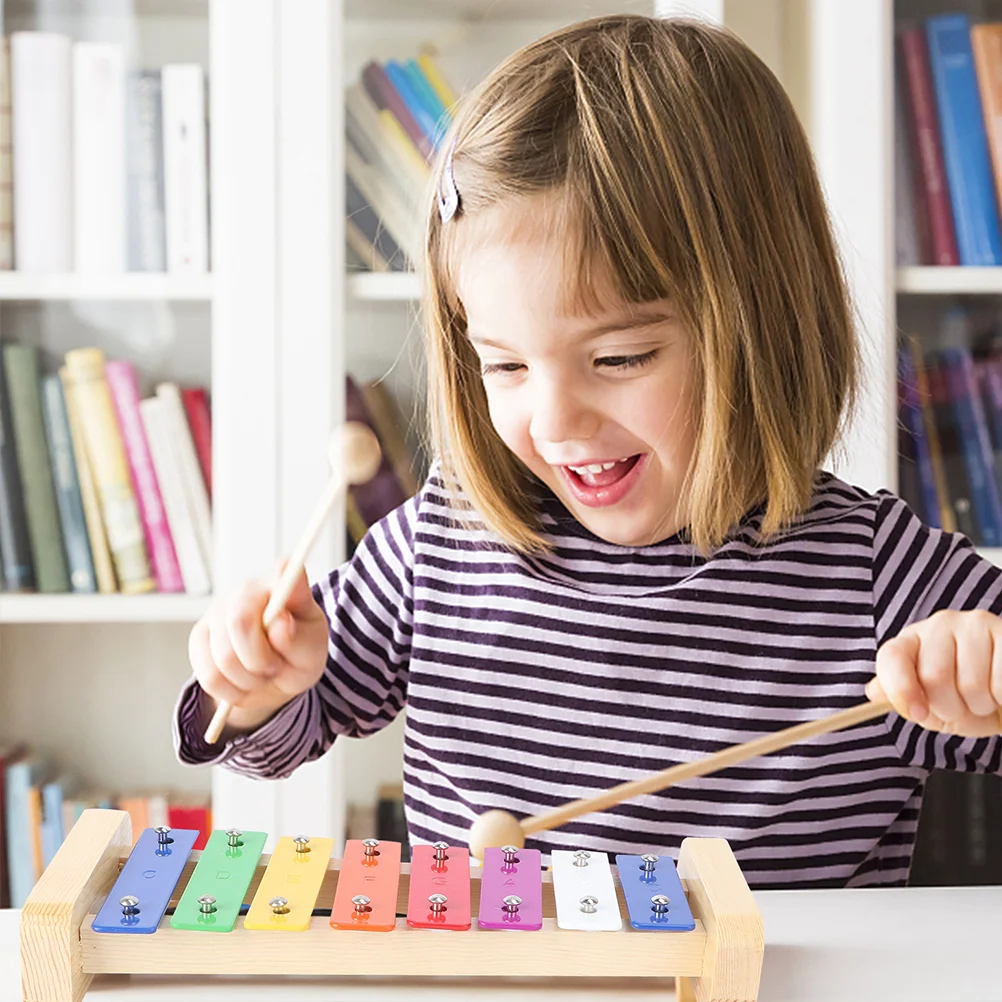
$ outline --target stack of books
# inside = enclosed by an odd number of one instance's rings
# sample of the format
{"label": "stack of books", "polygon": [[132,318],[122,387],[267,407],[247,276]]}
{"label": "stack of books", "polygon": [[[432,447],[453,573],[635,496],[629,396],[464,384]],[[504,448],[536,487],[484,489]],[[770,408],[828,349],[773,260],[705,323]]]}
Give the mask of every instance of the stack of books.
{"label": "stack of books", "polygon": [[29,344],[7,343],[0,358],[0,559],[3,588],[8,591],[140,594],[155,591],[208,595],[212,580],[211,501],[211,415],[208,392],[202,387],[183,387],[168,381],[159,383],[151,396],[141,400],[139,376],[133,362],[106,359],[98,347],[68,351],[57,372],[42,373],[38,349]]}
{"label": "stack of books", "polygon": [[0,269],[34,272],[120,273],[125,271],[203,273],[209,269],[206,81],[201,65],[173,64],[155,69],[127,70],[122,45],[75,40],[53,32],[16,32],[0,43]]}
{"label": "stack of books", "polygon": [[896,59],[895,162],[897,266],[936,265],[994,266],[1002,264],[999,205],[1002,200],[1002,23],[971,24],[967,14],[945,14],[903,26],[898,30]]}
{"label": "stack of books", "polygon": [[359,80],[346,89],[346,253],[349,270],[406,271],[418,260],[421,224],[420,207],[430,176],[430,162],[450,125],[456,95],[430,56],[423,54],[408,60],[368,61]]}

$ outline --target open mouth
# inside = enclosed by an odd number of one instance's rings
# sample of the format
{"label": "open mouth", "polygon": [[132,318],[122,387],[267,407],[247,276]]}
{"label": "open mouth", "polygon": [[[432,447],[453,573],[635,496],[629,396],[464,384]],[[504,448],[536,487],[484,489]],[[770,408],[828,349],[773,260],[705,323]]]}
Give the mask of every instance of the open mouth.
{"label": "open mouth", "polygon": [[645,454],[638,454],[618,460],[574,466],[563,466],[559,468],[574,497],[581,503],[590,507],[603,507],[617,503],[627,494],[637,481],[645,459]]}

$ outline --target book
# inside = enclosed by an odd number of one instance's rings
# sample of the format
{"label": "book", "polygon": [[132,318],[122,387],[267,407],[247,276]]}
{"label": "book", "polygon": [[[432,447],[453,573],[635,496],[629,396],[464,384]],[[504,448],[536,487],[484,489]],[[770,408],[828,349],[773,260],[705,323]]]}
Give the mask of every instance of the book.
{"label": "book", "polygon": [[965,14],[948,14],[929,18],[925,23],[931,69],[939,116],[941,139],[961,265],[988,266],[1002,264],[1002,237],[988,147],[970,37],[970,18]]}
{"label": "book", "polygon": [[135,365],[128,360],[108,360],[105,364],[105,372],[126,455],[133,492],[136,498],[142,525],[146,549],[158,591],[165,593],[182,592],[184,584],[164,508],[160,488],[150,454],[139,410],[139,386]]}
{"label": "book", "polygon": [[361,73],[362,85],[380,110],[388,110],[425,161],[431,160],[433,152],[432,144],[390,80],[384,68],[375,60],[370,60],[363,68]]}
{"label": "book", "polygon": [[49,32],[14,32],[10,38],[13,169],[14,257],[16,270],[30,272],[69,272],[73,270],[73,193],[71,40],[67,36]]}
{"label": "book", "polygon": [[417,493],[420,485],[416,467],[416,458],[406,441],[404,422],[396,400],[383,380],[364,382],[360,388],[362,397],[384,452],[387,456],[404,493],[409,497]]}
{"label": "book", "polygon": [[167,64],[161,71],[166,245],[167,270],[173,273],[205,273],[209,267],[208,207],[208,180],[205,79],[202,67],[196,64]]}
{"label": "book", "polygon": [[11,908],[11,900],[7,842],[7,819],[5,786],[7,765],[22,757],[23,751],[19,745],[10,741],[0,741],[0,909]]}
{"label": "book", "polygon": [[91,555],[94,567],[98,593],[109,594],[118,591],[114,567],[101,513],[101,508],[90,460],[86,451],[74,380],[67,367],[62,366],[59,372],[75,461]]}
{"label": "book", "polygon": [[132,71],[126,79],[126,115],[125,138],[126,145],[127,231],[127,266],[130,271],[147,272],[166,272],[166,257],[163,130],[161,74],[159,70]]}
{"label": "book", "polygon": [[179,461],[175,456],[171,425],[167,416],[165,403],[159,396],[140,400],[140,413],[162,498],[186,593],[194,595],[206,595],[212,590],[208,567],[202,555],[194,523],[185,495]]}
{"label": "book", "polygon": [[212,542],[211,511],[208,495],[198,462],[197,454],[185,412],[179,386],[171,382],[162,382],[156,386],[156,397],[163,401],[177,467],[187,507],[194,525],[196,537],[206,570],[211,583],[213,546]]}
{"label": "book", "polygon": [[11,128],[12,124],[10,78],[10,49],[9,38],[0,38],[0,270],[11,270],[14,264],[13,205],[13,168]]}
{"label": "book", "polygon": [[119,586],[123,593],[135,594],[153,591],[155,584],[150,568],[137,501],[132,486],[124,446],[105,372],[104,354],[99,348],[80,348],[68,352],[65,357],[66,366],[73,379],[75,398],[87,454],[91,463],[105,528]]}
{"label": "book", "polygon": [[24,497],[24,506],[31,545],[37,590],[44,593],[69,592],[70,583],[58,511],[52,466],[45,434],[41,403],[38,352],[33,345],[9,343],[3,346],[6,388],[9,395],[13,434]]}
{"label": "book", "polygon": [[211,411],[208,394],[204,387],[186,387],[181,389],[181,396],[207,494],[210,502],[212,497],[212,444]]}
{"label": "book", "polygon": [[930,527],[940,528],[939,503],[923,412],[919,398],[918,383],[913,356],[907,343],[901,343],[898,349],[900,409],[901,430],[911,437],[918,482],[917,512]]}
{"label": "book", "polygon": [[916,167],[916,188],[928,219],[933,256],[927,263],[943,266],[959,265],[960,261],[956,240],[953,213],[948,193],[940,132],[926,39],[921,27],[916,26],[903,29],[897,37],[898,50],[904,70],[900,84],[906,91],[906,101],[910,122],[911,161]]}
{"label": "book", "polygon": [[16,453],[5,364],[2,351],[0,354],[0,562],[3,566],[4,588],[9,591],[33,591],[36,585],[22,484]]}
{"label": "book", "polygon": [[72,48],[73,210],[74,259],[76,271],[88,273],[122,273],[126,266],[125,95],[124,54],[121,46],[114,43],[77,41]]}
{"label": "book", "polygon": [[971,25],[970,36],[992,168],[992,173],[997,203],[1002,206],[1002,22]]}
{"label": "book", "polygon": [[47,374],[41,380],[42,412],[52,467],[57,506],[60,521],[71,590],[76,593],[94,593],[97,585],[69,425],[61,380],[58,374]]}
{"label": "book", "polygon": [[173,828],[182,828],[199,831],[199,835],[193,845],[193,849],[204,849],[212,828],[212,815],[208,800],[196,795],[174,795],[168,798],[167,808],[168,824]]}
{"label": "book", "polygon": [[37,789],[49,771],[48,762],[44,757],[32,752],[26,752],[6,765],[5,778],[4,802],[11,907],[18,908],[22,907],[35,881],[35,834],[29,801],[31,789]]}

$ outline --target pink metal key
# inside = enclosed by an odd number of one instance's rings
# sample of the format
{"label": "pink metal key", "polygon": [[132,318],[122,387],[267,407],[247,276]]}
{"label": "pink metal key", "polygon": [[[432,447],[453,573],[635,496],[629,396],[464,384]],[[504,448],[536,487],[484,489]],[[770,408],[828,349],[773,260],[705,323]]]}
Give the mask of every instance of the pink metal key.
{"label": "pink metal key", "polygon": [[541,854],[539,850],[519,849],[513,846],[485,849],[478,926],[485,929],[536,931],[542,928],[542,889]]}

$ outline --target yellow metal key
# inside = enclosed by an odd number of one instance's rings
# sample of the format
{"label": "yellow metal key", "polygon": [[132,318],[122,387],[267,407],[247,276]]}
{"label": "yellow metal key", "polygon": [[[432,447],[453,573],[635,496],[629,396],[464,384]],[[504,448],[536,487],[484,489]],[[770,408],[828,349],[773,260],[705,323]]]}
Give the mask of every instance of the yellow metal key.
{"label": "yellow metal key", "polygon": [[244,928],[258,930],[304,931],[309,927],[312,914],[328,865],[335,841],[329,838],[286,837],[279,839],[244,921]]}

